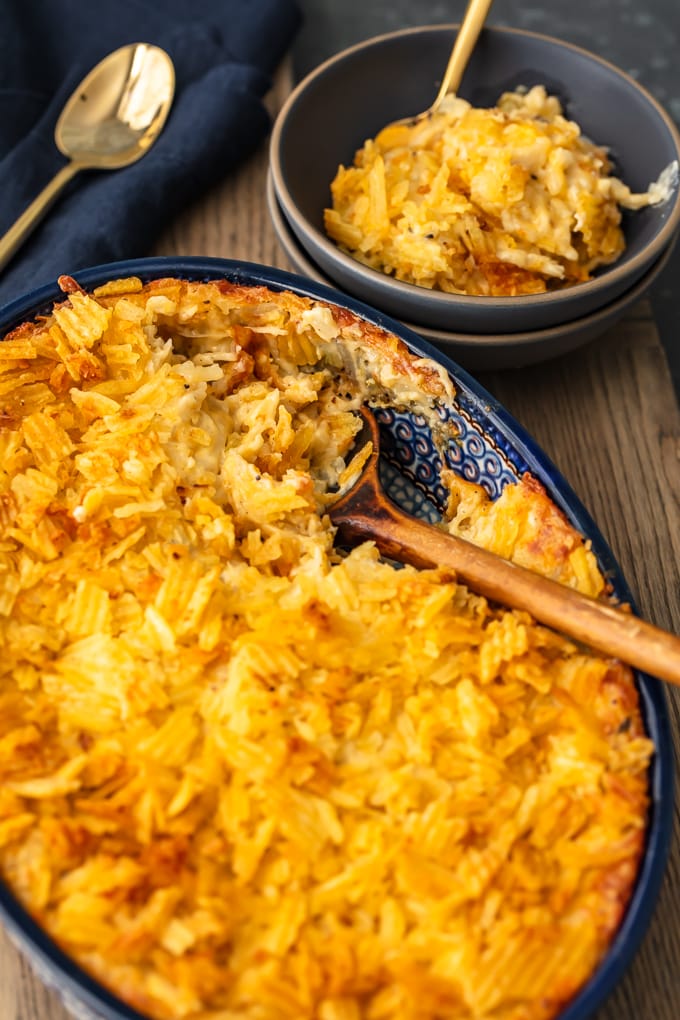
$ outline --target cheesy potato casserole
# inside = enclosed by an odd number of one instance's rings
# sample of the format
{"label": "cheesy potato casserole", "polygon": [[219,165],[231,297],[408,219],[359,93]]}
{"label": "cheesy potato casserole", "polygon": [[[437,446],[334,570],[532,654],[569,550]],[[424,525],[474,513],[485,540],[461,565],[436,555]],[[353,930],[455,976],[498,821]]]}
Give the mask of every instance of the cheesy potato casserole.
{"label": "cheesy potato casserole", "polygon": [[[361,402],[415,408],[427,416],[454,398],[450,380],[435,363],[413,356],[399,340],[345,310],[285,292],[218,282],[116,280],[89,294],[64,277],[65,299],[48,314],[15,330],[0,344],[0,873],[7,886],[59,946],[120,998],[153,1020],[549,1020],[575,994],[601,961],[626,909],[644,844],[650,755],[631,671],[470,592],[451,573],[383,563],[369,541],[349,552],[336,548],[327,510],[335,488],[350,475]],[[496,502],[448,470],[446,527],[596,596],[606,587],[589,548],[530,476],[508,486]]]}
{"label": "cheesy potato casserole", "polygon": [[627,186],[611,175],[612,166],[607,152],[584,137],[576,123],[565,118],[558,99],[539,86],[503,94],[495,108],[475,108],[459,97],[447,97],[438,111],[414,122],[389,125],[356,153],[353,167],[340,167],[331,187],[332,207],[325,210],[325,227],[330,238],[361,262],[405,282],[449,292],[491,296],[534,294],[588,280],[597,267],[614,262],[625,249],[620,208],[635,209],[664,200],[674,168],[668,168],[645,194],[632,194]]}

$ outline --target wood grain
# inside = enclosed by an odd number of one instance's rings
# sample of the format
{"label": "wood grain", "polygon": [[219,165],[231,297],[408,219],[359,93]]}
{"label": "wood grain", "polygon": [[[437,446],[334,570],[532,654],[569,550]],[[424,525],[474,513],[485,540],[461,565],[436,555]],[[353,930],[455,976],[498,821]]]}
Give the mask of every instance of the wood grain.
{"label": "wood grain", "polygon": [[[522,370],[476,374],[482,383],[529,431],[563,473],[598,524],[623,569],[644,617],[660,626],[680,634],[680,417],[666,360],[647,302],[642,302],[630,311],[624,322],[587,347],[556,360]],[[155,254],[202,255],[242,259],[291,269],[276,240],[263,201],[268,152],[265,145],[242,169],[180,216],[155,246]],[[680,1007],[680,820],[676,806],[675,829],[669,864],[652,923],[629,972],[592,1020],[679,1020]],[[69,1020],[55,995],[44,989],[0,931],[0,1020]],[[680,750],[680,694],[668,691],[676,753]],[[288,85],[283,75],[271,100],[276,107]]]}

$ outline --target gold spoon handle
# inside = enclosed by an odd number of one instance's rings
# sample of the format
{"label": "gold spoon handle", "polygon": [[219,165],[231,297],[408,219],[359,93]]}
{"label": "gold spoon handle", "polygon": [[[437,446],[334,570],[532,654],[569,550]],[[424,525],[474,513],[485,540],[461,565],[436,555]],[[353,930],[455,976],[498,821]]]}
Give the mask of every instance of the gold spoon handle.
{"label": "gold spoon handle", "polygon": [[493,0],[470,0],[458,33],[438,94],[429,111],[434,112],[447,94],[457,92],[464,72],[480,33]]}
{"label": "gold spoon handle", "polygon": [[535,573],[400,511],[384,494],[370,465],[363,478],[329,510],[331,519],[337,526],[340,538],[348,544],[371,539],[385,557],[420,567],[446,567],[475,592],[504,605],[528,611],[536,620],[595,649],[669,682],[680,685],[680,638],[658,628],[625,611],[581,594],[573,589]]}
{"label": "gold spoon handle", "polygon": [[52,179],[31,203],[0,240],[0,270],[4,267],[46,213],[69,180],[82,168],[81,164],[71,161],[64,166]]}

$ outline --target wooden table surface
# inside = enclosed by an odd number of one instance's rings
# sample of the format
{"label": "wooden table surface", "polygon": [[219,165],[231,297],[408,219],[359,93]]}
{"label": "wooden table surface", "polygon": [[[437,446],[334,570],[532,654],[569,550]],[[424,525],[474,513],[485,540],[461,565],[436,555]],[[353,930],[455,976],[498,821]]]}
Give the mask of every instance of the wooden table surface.
{"label": "wooden table surface", "polygon": [[[680,635],[680,415],[666,360],[647,301],[643,301],[606,335],[572,354],[528,369],[476,374],[478,379],[524,425],[560,469],[597,522],[621,566],[644,617]],[[266,143],[248,164],[188,210],[157,243],[154,254],[215,256],[242,259],[287,269],[291,268],[274,235],[264,200],[267,160]],[[680,1016],[680,819],[676,807],[674,833],[669,864],[652,923],[637,956],[622,982],[591,1020],[677,1020]],[[0,930],[0,1020],[69,1020],[70,1016],[56,997],[31,972]],[[676,756],[680,750],[680,692],[669,691]],[[286,85],[284,75],[272,102],[275,107]]]}

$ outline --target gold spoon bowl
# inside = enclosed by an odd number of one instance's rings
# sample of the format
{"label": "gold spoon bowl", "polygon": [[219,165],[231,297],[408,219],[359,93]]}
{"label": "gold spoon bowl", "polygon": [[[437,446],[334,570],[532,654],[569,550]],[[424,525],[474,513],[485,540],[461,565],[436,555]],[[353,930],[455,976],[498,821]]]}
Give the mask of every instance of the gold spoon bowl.
{"label": "gold spoon bowl", "polygon": [[55,128],[55,144],[69,161],[53,178],[15,222],[0,241],[0,268],[4,267],[46,213],[67,183],[82,170],[115,170],[129,165],[140,159],[151,147],[164,126],[174,97],[175,83],[174,66],[168,54],[160,48],[146,43],[137,43],[122,47],[107,56],[83,80],[66,103]]}

